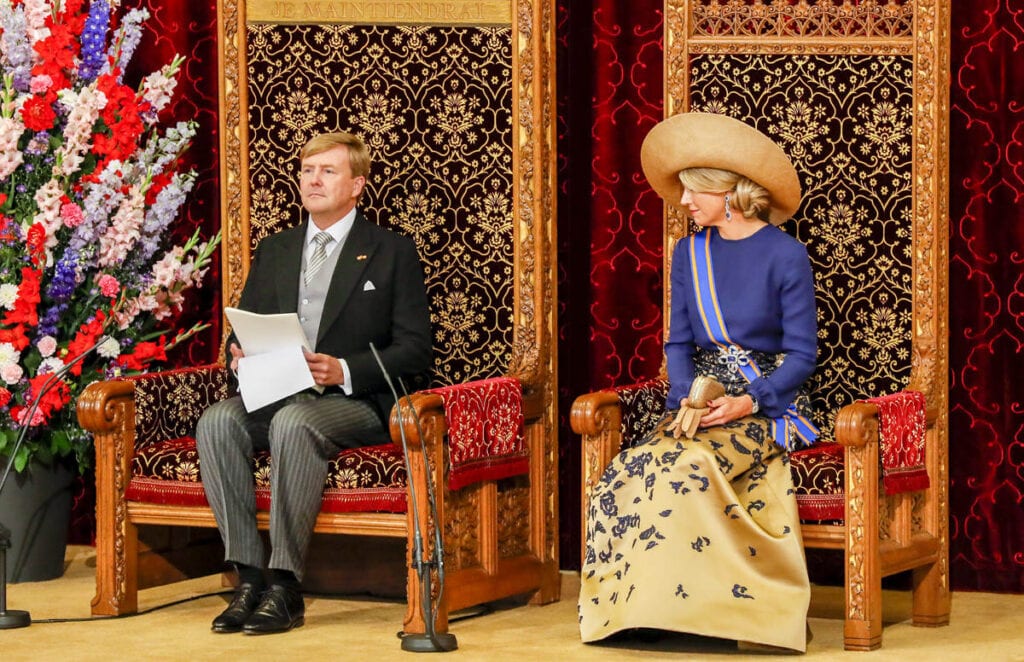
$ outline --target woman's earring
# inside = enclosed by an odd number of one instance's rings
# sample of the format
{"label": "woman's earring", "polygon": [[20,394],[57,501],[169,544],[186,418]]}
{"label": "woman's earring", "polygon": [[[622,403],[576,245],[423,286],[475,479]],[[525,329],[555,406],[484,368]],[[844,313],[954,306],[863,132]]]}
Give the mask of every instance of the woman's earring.
{"label": "woman's earring", "polygon": [[730,198],[728,194],[726,194],[724,199],[725,205],[725,217],[726,221],[731,221],[732,216],[731,211],[730,202]]}

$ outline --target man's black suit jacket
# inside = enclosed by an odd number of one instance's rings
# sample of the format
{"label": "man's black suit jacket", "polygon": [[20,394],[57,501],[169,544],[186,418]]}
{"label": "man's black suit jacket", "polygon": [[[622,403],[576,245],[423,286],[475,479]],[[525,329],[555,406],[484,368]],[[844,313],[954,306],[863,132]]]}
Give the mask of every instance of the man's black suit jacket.
{"label": "man's black suit jacket", "polygon": [[[430,368],[432,352],[429,306],[422,271],[414,242],[409,238],[376,225],[357,212],[353,226],[341,249],[326,298],[315,350],[345,360],[348,365],[354,397],[368,399],[377,409],[384,426],[395,400],[370,350],[370,342],[374,344],[392,378],[420,376]],[[297,227],[281,231],[262,240],[255,252],[238,307],[255,313],[266,314],[296,312],[307,221]]]}

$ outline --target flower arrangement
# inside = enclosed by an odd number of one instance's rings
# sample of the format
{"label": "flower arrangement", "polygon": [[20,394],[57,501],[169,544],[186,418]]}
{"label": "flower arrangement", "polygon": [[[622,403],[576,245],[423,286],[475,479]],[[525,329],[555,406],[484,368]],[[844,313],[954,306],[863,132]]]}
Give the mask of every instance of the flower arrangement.
{"label": "flower arrangement", "polygon": [[57,458],[74,458],[82,470],[91,462],[91,441],[75,422],[74,401],[87,383],[131,371],[143,371],[153,362],[166,360],[166,351],[207,326],[172,330],[186,289],[199,286],[220,236],[202,242],[197,231],[183,246],[164,246],[164,237],[195,181],[195,172],[177,172],[179,160],[197,130],[193,122],[159,129],[159,114],[170,102],[183,59],[178,57],[133,88],[123,82],[125,68],[142,37],[142,25],[150,16],[144,8],[127,11],[117,25],[118,0],[0,0],[0,343],[0,459],[9,456],[20,433],[26,440],[13,458],[15,471],[23,471],[31,459],[50,464]]}

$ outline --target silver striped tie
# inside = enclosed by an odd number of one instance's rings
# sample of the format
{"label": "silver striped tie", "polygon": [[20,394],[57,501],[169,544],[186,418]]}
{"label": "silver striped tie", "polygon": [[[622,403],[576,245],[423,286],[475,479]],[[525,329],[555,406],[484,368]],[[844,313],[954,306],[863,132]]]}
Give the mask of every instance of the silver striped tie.
{"label": "silver striped tie", "polygon": [[304,279],[306,286],[310,283],[316,273],[322,266],[327,258],[326,246],[334,239],[328,232],[319,232],[314,236],[313,241],[317,244],[307,263]]}

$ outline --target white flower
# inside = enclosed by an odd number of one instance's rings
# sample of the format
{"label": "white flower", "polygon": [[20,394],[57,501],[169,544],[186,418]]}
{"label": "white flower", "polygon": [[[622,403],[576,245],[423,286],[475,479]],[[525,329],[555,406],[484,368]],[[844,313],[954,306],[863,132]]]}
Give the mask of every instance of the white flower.
{"label": "white flower", "polygon": [[18,297],[18,285],[11,283],[5,283],[0,286],[0,307],[10,310],[13,310],[16,301]]}
{"label": "white flower", "polygon": [[109,337],[99,345],[96,351],[101,356],[108,358],[114,358],[120,355],[120,344],[115,338]]}
{"label": "white flower", "polygon": [[0,367],[0,377],[6,384],[11,385],[17,384],[20,381],[23,374],[23,370],[21,366],[17,364],[10,364]]}
{"label": "white flower", "polygon": [[0,367],[5,367],[9,365],[15,365],[20,359],[20,352],[16,350],[12,343],[4,342],[0,344]]}
{"label": "white flower", "polygon": [[42,361],[36,374],[48,374],[57,372],[64,368],[65,364],[62,360],[56,357],[50,357]]}
{"label": "white flower", "polygon": [[43,358],[51,357],[56,350],[58,344],[55,338],[49,335],[48,335],[41,338],[37,341],[36,346]]}

